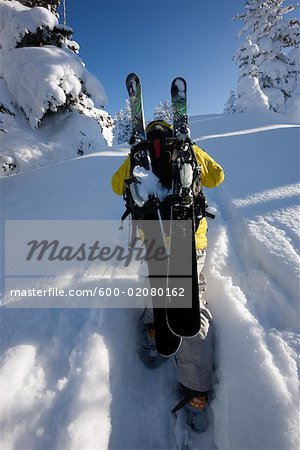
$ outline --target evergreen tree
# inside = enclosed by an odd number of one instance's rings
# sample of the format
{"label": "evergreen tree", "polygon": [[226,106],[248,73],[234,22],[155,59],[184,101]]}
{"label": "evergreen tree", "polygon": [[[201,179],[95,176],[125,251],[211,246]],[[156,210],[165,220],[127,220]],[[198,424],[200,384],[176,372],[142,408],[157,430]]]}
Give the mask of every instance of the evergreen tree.
{"label": "evergreen tree", "polygon": [[155,107],[153,116],[155,121],[156,120],[163,120],[171,124],[173,120],[172,107],[169,101],[167,100],[163,100],[165,101],[161,101],[157,107]]}
{"label": "evergreen tree", "polygon": [[[49,26],[41,25],[36,30],[32,31],[27,30],[25,34],[21,38],[17,44],[16,48],[25,47],[37,47],[47,45],[53,45],[60,48],[66,46],[77,53],[79,50],[79,46],[72,38],[72,29],[61,25],[55,26],[50,29]],[[18,0],[22,5],[32,8],[36,6],[43,7],[48,10],[57,17],[59,17],[58,10],[60,4],[60,0]],[[14,1],[16,0],[9,0]]]}
{"label": "evergreen tree", "polygon": [[43,7],[47,9],[52,12],[52,13],[57,14],[57,11],[60,5],[60,0],[19,0],[19,2],[26,6],[31,7],[38,6]]}
{"label": "evergreen tree", "polygon": [[114,144],[121,144],[129,141],[132,133],[132,120],[131,115],[130,104],[128,99],[126,99],[125,111],[123,110],[118,111],[113,118],[114,130],[113,128],[114,138]]}
{"label": "evergreen tree", "polygon": [[[18,35],[15,35],[15,43],[11,42],[9,46],[5,40],[6,49],[3,46],[4,62],[7,58],[7,65],[15,63],[13,49],[31,48],[37,64],[41,64],[40,69],[44,76],[35,81],[44,85],[38,89],[48,90],[43,97],[43,105],[39,105],[37,109],[39,116],[35,117],[26,99],[26,109],[20,104],[33,126],[39,126],[44,116],[63,110],[75,110],[100,122],[104,118],[99,109],[95,108],[94,99],[95,97],[99,107],[103,107],[102,93],[103,89],[101,85],[85,68],[79,58],[66,50],[72,49],[76,54],[79,48],[78,44],[72,40],[72,29],[59,24],[53,13],[57,11],[60,2],[56,0],[22,0],[18,2],[14,0],[10,0],[7,7],[3,6],[7,19],[3,23],[4,27],[3,34],[9,31],[11,26],[10,21],[15,21],[13,25],[18,31]],[[32,24],[31,29],[25,26],[22,29],[22,21],[18,22],[18,15],[14,14],[13,5],[10,12],[9,3],[22,3],[26,8],[22,11],[24,23],[28,22]],[[10,85],[10,71],[3,67],[3,77],[8,85]],[[20,60],[26,59],[27,53],[18,52]],[[35,11],[35,6],[45,9],[45,13]],[[43,23],[39,23],[39,17],[43,17]],[[20,93],[23,80],[20,78]],[[57,76],[58,72],[62,75]],[[46,102],[48,107],[44,106]]]}
{"label": "evergreen tree", "polygon": [[237,96],[237,112],[244,112],[248,110],[269,109],[269,104],[268,99],[259,85],[258,68],[256,64],[256,57],[259,52],[259,49],[257,45],[252,43],[251,39],[247,39],[241,46],[236,53],[234,57],[234,60],[238,66],[239,76],[236,92]]}
{"label": "evergreen tree", "polygon": [[[57,123],[76,123],[80,124],[74,131],[68,151],[74,151],[78,154],[93,150],[93,143],[102,137],[110,144],[112,139],[112,120],[103,109],[106,99],[106,94],[101,84],[87,69],[77,54],[79,47],[72,39],[72,29],[59,24],[57,12],[60,1],[24,0],[0,0],[0,45],[1,53],[0,76],[0,134],[3,139],[0,151],[0,171],[6,174],[17,171],[18,157],[20,161],[27,159],[11,143],[14,138],[14,130],[21,126],[20,136],[27,126],[31,127],[30,134],[32,141],[40,139],[36,130],[46,123],[52,128]],[[51,150],[42,145],[41,150],[34,152],[32,160],[38,161],[43,153]],[[80,117],[77,113],[97,121],[99,133],[97,135],[97,127],[85,118]],[[28,121],[25,126],[24,115]]]}
{"label": "evergreen tree", "polygon": [[233,114],[237,112],[237,99],[236,94],[234,90],[230,90],[229,96],[224,106],[223,114]]}
{"label": "evergreen tree", "polygon": [[292,113],[296,115],[298,118],[300,115],[300,46],[298,46],[298,47],[292,50],[289,54],[289,59],[292,65],[294,66],[296,75],[296,79],[295,88],[293,92],[293,95],[287,100],[286,104],[287,108],[286,110],[288,113]]}
{"label": "evergreen tree", "polygon": [[[244,13],[238,15],[233,19],[243,21],[243,26],[238,36],[246,36],[246,43],[241,46],[235,56],[235,60],[240,70],[240,83],[245,89],[245,79],[241,81],[241,78],[250,77],[258,95],[263,100],[263,104],[276,112],[285,112],[287,103],[290,98],[297,94],[297,88],[299,73],[293,59],[289,57],[289,49],[299,47],[300,41],[300,19],[284,19],[285,14],[292,12],[298,5],[283,6],[284,0],[246,0]],[[239,110],[245,109],[245,102],[241,107],[240,100],[246,92],[240,90],[241,86],[237,86]],[[255,52],[248,51],[251,47],[255,46]]]}

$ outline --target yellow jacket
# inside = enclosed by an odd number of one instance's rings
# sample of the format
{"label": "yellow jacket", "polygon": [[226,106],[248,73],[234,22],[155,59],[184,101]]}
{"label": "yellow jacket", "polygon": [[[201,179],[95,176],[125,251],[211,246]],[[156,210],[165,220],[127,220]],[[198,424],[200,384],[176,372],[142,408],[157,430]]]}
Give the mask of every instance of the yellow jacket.
{"label": "yellow jacket", "polygon": [[[224,173],[222,167],[211,158],[205,151],[194,144],[193,149],[198,163],[201,167],[201,184],[207,188],[214,188],[223,182],[224,178]],[[111,180],[112,190],[119,195],[123,195],[125,191],[125,185],[124,180],[130,177],[130,158],[128,156],[118,170],[113,175]],[[207,229],[207,223],[206,218],[203,217],[196,232],[196,245],[197,249],[203,248],[207,247],[207,239],[206,235]]]}

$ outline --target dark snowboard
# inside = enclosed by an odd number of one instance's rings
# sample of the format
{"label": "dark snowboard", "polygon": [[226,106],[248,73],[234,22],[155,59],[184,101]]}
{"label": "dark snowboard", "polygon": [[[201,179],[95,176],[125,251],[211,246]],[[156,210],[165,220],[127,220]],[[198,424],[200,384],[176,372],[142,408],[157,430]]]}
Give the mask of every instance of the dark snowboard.
{"label": "dark snowboard", "polygon": [[177,139],[178,155],[173,164],[173,171],[172,175],[173,183],[172,191],[173,199],[171,203],[170,214],[171,231],[170,236],[170,257],[168,275],[168,286],[176,292],[181,292],[184,287],[184,297],[187,307],[183,307],[182,298],[176,295],[169,298],[167,310],[167,318],[170,329],[177,335],[184,337],[193,337],[199,332],[201,324],[200,317],[199,288],[198,283],[197,262],[195,236],[195,216],[192,186],[184,185],[181,178],[180,169],[185,163],[195,167],[196,163],[188,133],[187,125],[188,121],[187,110],[187,85],[183,78],[178,77],[173,80],[171,89],[173,116],[173,126],[174,138]]}

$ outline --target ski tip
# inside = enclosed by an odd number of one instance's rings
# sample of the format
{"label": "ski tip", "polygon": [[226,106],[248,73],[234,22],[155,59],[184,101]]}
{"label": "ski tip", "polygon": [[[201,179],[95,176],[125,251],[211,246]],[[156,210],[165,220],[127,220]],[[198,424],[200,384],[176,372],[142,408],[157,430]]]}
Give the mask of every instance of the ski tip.
{"label": "ski tip", "polygon": [[186,82],[186,80],[182,77],[178,76],[174,78],[172,82],[173,83],[177,81],[178,80],[182,80],[180,81]]}
{"label": "ski tip", "polygon": [[126,85],[132,80],[139,80],[139,79],[138,75],[132,72],[133,73],[129,73],[126,78]]}
{"label": "ski tip", "polygon": [[171,86],[171,90],[172,94],[174,91],[175,93],[180,92],[186,92],[187,90],[187,85],[186,80],[182,77],[177,77],[173,79]]}

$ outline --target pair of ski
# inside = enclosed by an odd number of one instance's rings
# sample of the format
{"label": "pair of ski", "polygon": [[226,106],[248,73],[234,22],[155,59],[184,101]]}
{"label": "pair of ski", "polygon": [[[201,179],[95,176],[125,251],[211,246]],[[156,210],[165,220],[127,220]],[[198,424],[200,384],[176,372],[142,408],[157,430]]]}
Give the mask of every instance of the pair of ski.
{"label": "pair of ski", "polygon": [[[189,137],[187,110],[187,96],[186,81],[179,77],[173,80],[171,87],[171,92],[173,116],[173,145],[177,155],[172,164],[172,194],[164,200],[170,203],[170,214],[168,218],[170,244],[167,258],[160,260],[148,260],[148,270],[151,288],[154,319],[156,346],[157,350],[162,356],[169,357],[176,353],[182,343],[182,337],[193,337],[200,331],[200,313],[195,235],[195,224],[193,200],[191,193],[191,185],[184,186],[180,169],[184,172],[192,159],[191,143]],[[141,81],[136,74],[130,73],[125,81],[129,96],[132,119],[131,157],[131,174],[135,165],[143,166],[146,170],[151,170],[151,160],[147,145],[147,138],[144,118]],[[165,248],[165,239],[160,210],[160,202],[156,197],[148,200],[146,206],[134,205],[135,210],[142,219],[142,228],[144,235],[144,244],[146,251],[155,243],[156,249]],[[163,296],[154,294],[164,292]]]}

